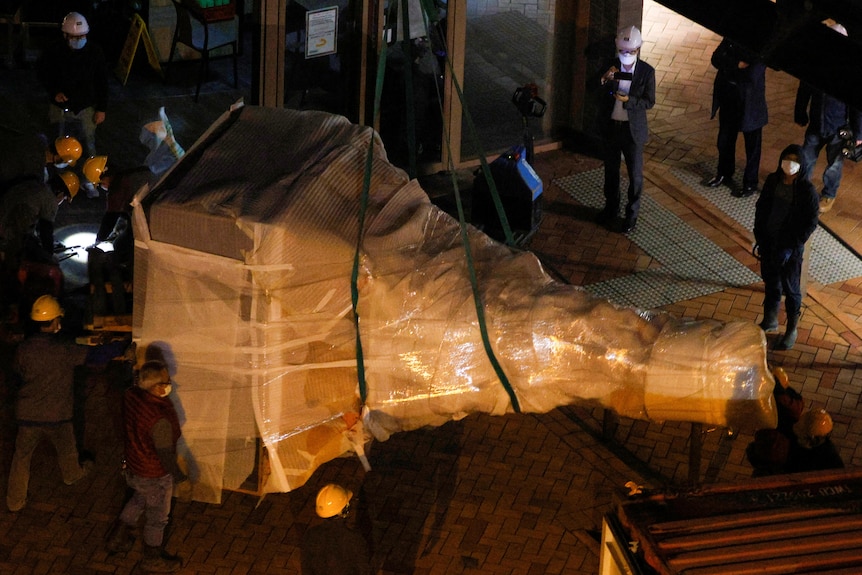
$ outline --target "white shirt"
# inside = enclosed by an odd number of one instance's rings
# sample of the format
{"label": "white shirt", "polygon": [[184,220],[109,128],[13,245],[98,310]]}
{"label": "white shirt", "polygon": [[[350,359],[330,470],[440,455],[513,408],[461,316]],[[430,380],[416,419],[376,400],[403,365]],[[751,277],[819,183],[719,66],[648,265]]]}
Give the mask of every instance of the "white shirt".
{"label": "white shirt", "polygon": [[[615,99],[612,115],[612,120],[623,121],[628,121],[628,113],[623,107],[623,102]],[[631,87],[631,80],[618,80],[618,92],[622,94],[628,94]],[[628,68],[622,64],[621,71],[625,72],[629,72],[633,74],[637,61]]]}

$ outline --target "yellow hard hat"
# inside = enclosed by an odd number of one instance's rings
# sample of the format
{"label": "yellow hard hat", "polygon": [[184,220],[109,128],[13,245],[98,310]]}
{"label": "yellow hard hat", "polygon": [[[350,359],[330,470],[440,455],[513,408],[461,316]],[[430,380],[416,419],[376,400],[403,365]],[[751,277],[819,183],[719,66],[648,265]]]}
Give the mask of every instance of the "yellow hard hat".
{"label": "yellow hard hat", "polygon": [[36,300],[32,306],[30,316],[33,321],[50,321],[58,317],[64,316],[64,312],[55,298],[49,295],[43,295]]}
{"label": "yellow hard hat", "polygon": [[831,417],[824,409],[813,409],[802,414],[798,422],[793,427],[793,431],[796,436],[798,441],[801,446],[809,449],[818,445],[830,434],[833,428],[833,422]]}
{"label": "yellow hard hat", "polygon": [[80,143],[76,138],[67,135],[59,137],[55,140],[54,144],[57,154],[62,161],[70,165],[74,165],[81,156],[83,151]]}
{"label": "yellow hard hat", "polygon": [[318,493],[316,500],[316,511],[317,515],[323,518],[330,518],[339,514],[347,507],[352,496],[352,492],[336,484],[326,484]]}
{"label": "yellow hard hat", "polygon": [[85,162],[82,169],[84,176],[90,183],[95,184],[99,183],[102,175],[107,170],[107,156],[90,156]]}
{"label": "yellow hard hat", "polygon": [[59,173],[60,178],[66,186],[68,190],[70,198],[73,199],[78,192],[80,188],[80,181],[78,177],[74,172],[68,171],[64,171]]}
{"label": "yellow hard hat", "polygon": [[789,379],[787,374],[785,370],[781,367],[776,367],[771,371],[774,377],[781,387],[786,389],[789,384]]}

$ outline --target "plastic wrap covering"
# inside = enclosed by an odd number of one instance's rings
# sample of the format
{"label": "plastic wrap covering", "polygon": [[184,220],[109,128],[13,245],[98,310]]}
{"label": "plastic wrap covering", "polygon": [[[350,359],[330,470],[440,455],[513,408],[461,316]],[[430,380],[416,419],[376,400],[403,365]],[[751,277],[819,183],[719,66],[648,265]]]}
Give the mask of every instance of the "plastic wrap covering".
{"label": "plastic wrap covering", "polygon": [[[345,119],[324,113],[245,107],[224,115],[151,190],[142,190],[135,199],[136,265],[135,334],[143,349],[156,345],[170,358],[188,462],[195,482],[194,499],[218,502],[222,488],[237,489],[257,470],[263,475],[263,492],[288,491],[302,485],[320,464],[362,446],[362,430],[383,441],[392,433],[441,423],[477,412],[503,414],[514,408],[483,347],[458,223],[431,204],[418,184],[388,162],[378,137]],[[550,279],[534,255],[509,249],[471,228],[469,236],[491,344],[523,411],[544,412],[562,405],[593,400],[629,417],[684,420],[748,428],[775,426],[764,336],[754,323],[683,322],[663,314],[621,308]],[[374,146],[370,199],[361,254],[358,311],[367,382],[367,402],[360,406],[350,285],[367,146]]]}

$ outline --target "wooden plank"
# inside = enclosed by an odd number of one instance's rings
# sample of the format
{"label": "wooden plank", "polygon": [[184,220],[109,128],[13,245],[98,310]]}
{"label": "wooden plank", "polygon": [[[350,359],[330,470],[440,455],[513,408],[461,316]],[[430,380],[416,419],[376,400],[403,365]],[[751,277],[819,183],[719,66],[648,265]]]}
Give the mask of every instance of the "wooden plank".
{"label": "wooden plank", "polygon": [[834,517],[827,517],[811,520],[793,520],[765,526],[761,524],[727,530],[717,529],[711,532],[669,538],[659,542],[659,548],[668,553],[687,552],[706,549],[735,546],[767,541],[777,541],[856,531],[856,537],[862,538],[862,516],[856,514],[838,519]]}

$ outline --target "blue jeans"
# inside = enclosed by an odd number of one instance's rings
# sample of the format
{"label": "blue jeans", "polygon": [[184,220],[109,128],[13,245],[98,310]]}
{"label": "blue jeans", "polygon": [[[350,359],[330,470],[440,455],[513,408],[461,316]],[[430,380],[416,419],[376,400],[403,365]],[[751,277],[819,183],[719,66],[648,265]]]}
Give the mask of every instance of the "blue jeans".
{"label": "blue jeans", "polygon": [[143,531],[144,544],[153,547],[160,547],[163,542],[164,529],[168,525],[173,489],[173,478],[170,474],[157,478],[144,478],[127,471],[124,475],[127,483],[135,492],[123,509],[119,517],[121,522],[130,527],[134,527],[138,522],[141,516],[145,512],[145,523]]}
{"label": "blue jeans", "polygon": [[22,508],[26,502],[29,483],[31,459],[36,448],[43,438],[48,439],[55,448],[64,483],[70,485],[81,479],[86,473],[83,467],[79,464],[72,423],[67,422],[49,425],[20,425],[17,434],[14,453],[11,464],[7,490],[7,505],[10,510],[17,510]]}
{"label": "blue jeans", "polygon": [[794,250],[787,262],[781,263],[780,256],[777,250],[761,248],[761,258],[760,262],[761,276],[764,281],[765,288],[763,305],[765,309],[773,308],[778,309],[783,294],[785,302],[785,310],[788,318],[799,315],[802,301],[801,284],[801,272],[803,260],[803,250]]}
{"label": "blue jeans", "polygon": [[844,157],[842,151],[844,141],[835,134],[825,138],[814,132],[806,131],[801,152],[801,168],[806,179],[810,179],[820,152],[825,146],[827,164],[822,177],[823,188],[821,192],[822,197],[835,198],[841,180]]}

